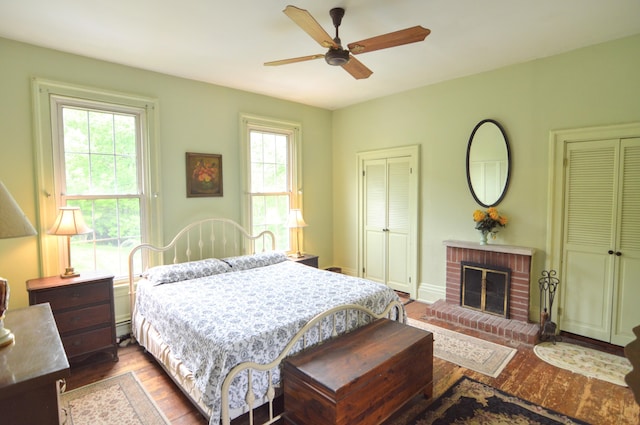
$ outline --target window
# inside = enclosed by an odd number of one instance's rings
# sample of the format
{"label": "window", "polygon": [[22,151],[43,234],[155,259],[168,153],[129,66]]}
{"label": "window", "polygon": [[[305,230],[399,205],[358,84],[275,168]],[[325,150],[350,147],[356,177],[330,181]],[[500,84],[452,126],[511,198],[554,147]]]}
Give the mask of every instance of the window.
{"label": "window", "polygon": [[[71,265],[80,273],[95,270],[109,271],[122,280],[128,274],[128,256],[132,246],[149,241],[152,222],[157,221],[153,197],[148,188],[152,187],[150,167],[149,139],[153,133],[149,126],[151,110],[146,102],[141,104],[140,100],[71,88],[42,84],[38,91],[43,97],[38,103],[38,123],[44,130],[39,142],[40,185],[48,196],[42,203],[46,212],[42,213],[43,234],[53,222],[57,214],[57,208],[63,206],[79,206],[87,224],[93,231],[89,234],[73,236],[70,240]],[[66,266],[66,239],[42,235],[45,246],[43,250],[44,267],[47,274],[55,274]],[[52,168],[46,167],[49,157]],[[57,252],[54,257],[48,252]],[[49,120],[42,117],[49,114]]]}
{"label": "window", "polygon": [[108,105],[85,105],[81,102],[71,102],[63,98],[54,98],[57,106],[52,112],[60,131],[54,135],[54,151],[58,151],[54,161],[54,167],[59,170],[56,186],[60,195],[60,205],[79,206],[86,221],[93,233],[71,237],[71,254],[74,266],[82,270],[108,270],[119,276],[126,276],[128,268],[128,254],[131,248],[140,243],[143,237],[141,218],[146,205],[139,179],[140,171],[139,150],[141,129],[140,125],[144,115],[144,110],[123,111]]}
{"label": "window", "polygon": [[[243,115],[245,163],[247,168],[245,185],[247,196],[245,208],[245,226],[255,234],[265,230],[271,230],[275,235],[277,244],[276,249],[288,251],[296,247],[291,242],[291,233],[287,225],[289,209],[301,207],[301,194],[298,174],[298,162],[299,125]],[[256,251],[263,247],[257,246]]]}

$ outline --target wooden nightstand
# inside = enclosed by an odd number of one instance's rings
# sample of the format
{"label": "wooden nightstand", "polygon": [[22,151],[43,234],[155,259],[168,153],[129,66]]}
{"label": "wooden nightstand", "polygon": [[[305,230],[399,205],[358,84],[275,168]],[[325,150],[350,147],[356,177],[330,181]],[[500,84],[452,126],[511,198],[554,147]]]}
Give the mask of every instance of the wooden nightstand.
{"label": "wooden nightstand", "polygon": [[292,256],[288,256],[288,259],[292,261],[298,262],[312,267],[318,268],[318,257],[317,255],[307,254],[303,254],[303,256],[301,257]]}
{"label": "wooden nightstand", "polygon": [[50,304],[69,362],[72,363],[83,360],[90,356],[99,352],[105,352],[110,353],[114,361],[118,360],[115,324],[113,285],[113,275],[102,273],[94,273],[86,272],[75,278],[63,278],[56,276],[27,280],[27,285],[30,305],[45,303]]}
{"label": "wooden nightstand", "polygon": [[4,323],[15,334],[15,343],[0,349],[0,421],[4,424],[24,425],[37,424],[48,425],[59,424],[58,389],[57,381],[70,376],[69,364],[49,305],[44,304],[8,311]]}

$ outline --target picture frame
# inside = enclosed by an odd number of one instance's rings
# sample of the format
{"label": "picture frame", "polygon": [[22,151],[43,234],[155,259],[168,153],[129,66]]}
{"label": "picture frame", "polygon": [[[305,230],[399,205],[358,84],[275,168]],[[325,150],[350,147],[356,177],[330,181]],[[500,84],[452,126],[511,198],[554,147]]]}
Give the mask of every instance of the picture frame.
{"label": "picture frame", "polygon": [[218,154],[210,154],[186,152],[186,171],[187,193],[187,198],[194,197],[219,197],[223,196],[223,183],[222,160],[222,155]]}

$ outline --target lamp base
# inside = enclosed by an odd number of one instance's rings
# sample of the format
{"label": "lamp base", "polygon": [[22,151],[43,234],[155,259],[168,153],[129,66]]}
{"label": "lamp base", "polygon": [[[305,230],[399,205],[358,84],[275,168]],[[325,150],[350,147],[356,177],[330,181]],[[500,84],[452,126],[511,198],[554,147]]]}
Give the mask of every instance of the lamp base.
{"label": "lamp base", "polygon": [[13,343],[15,339],[14,334],[8,329],[4,328],[4,327],[0,321],[0,348],[7,346]]}
{"label": "lamp base", "polygon": [[66,269],[65,267],[65,272],[61,274],[60,275],[61,278],[69,278],[76,277],[80,276],[80,274],[75,272],[73,267],[67,267]]}

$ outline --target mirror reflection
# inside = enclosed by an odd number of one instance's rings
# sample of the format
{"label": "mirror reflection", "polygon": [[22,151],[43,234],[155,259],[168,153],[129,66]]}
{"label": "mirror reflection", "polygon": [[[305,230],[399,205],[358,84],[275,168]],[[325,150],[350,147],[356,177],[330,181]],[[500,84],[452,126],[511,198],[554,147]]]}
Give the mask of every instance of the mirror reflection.
{"label": "mirror reflection", "polygon": [[510,173],[510,153],[508,141],[504,130],[495,120],[486,119],[477,124],[470,137],[467,152],[467,178],[470,191],[476,202],[484,207],[491,207],[497,205],[503,198],[507,189]]}

